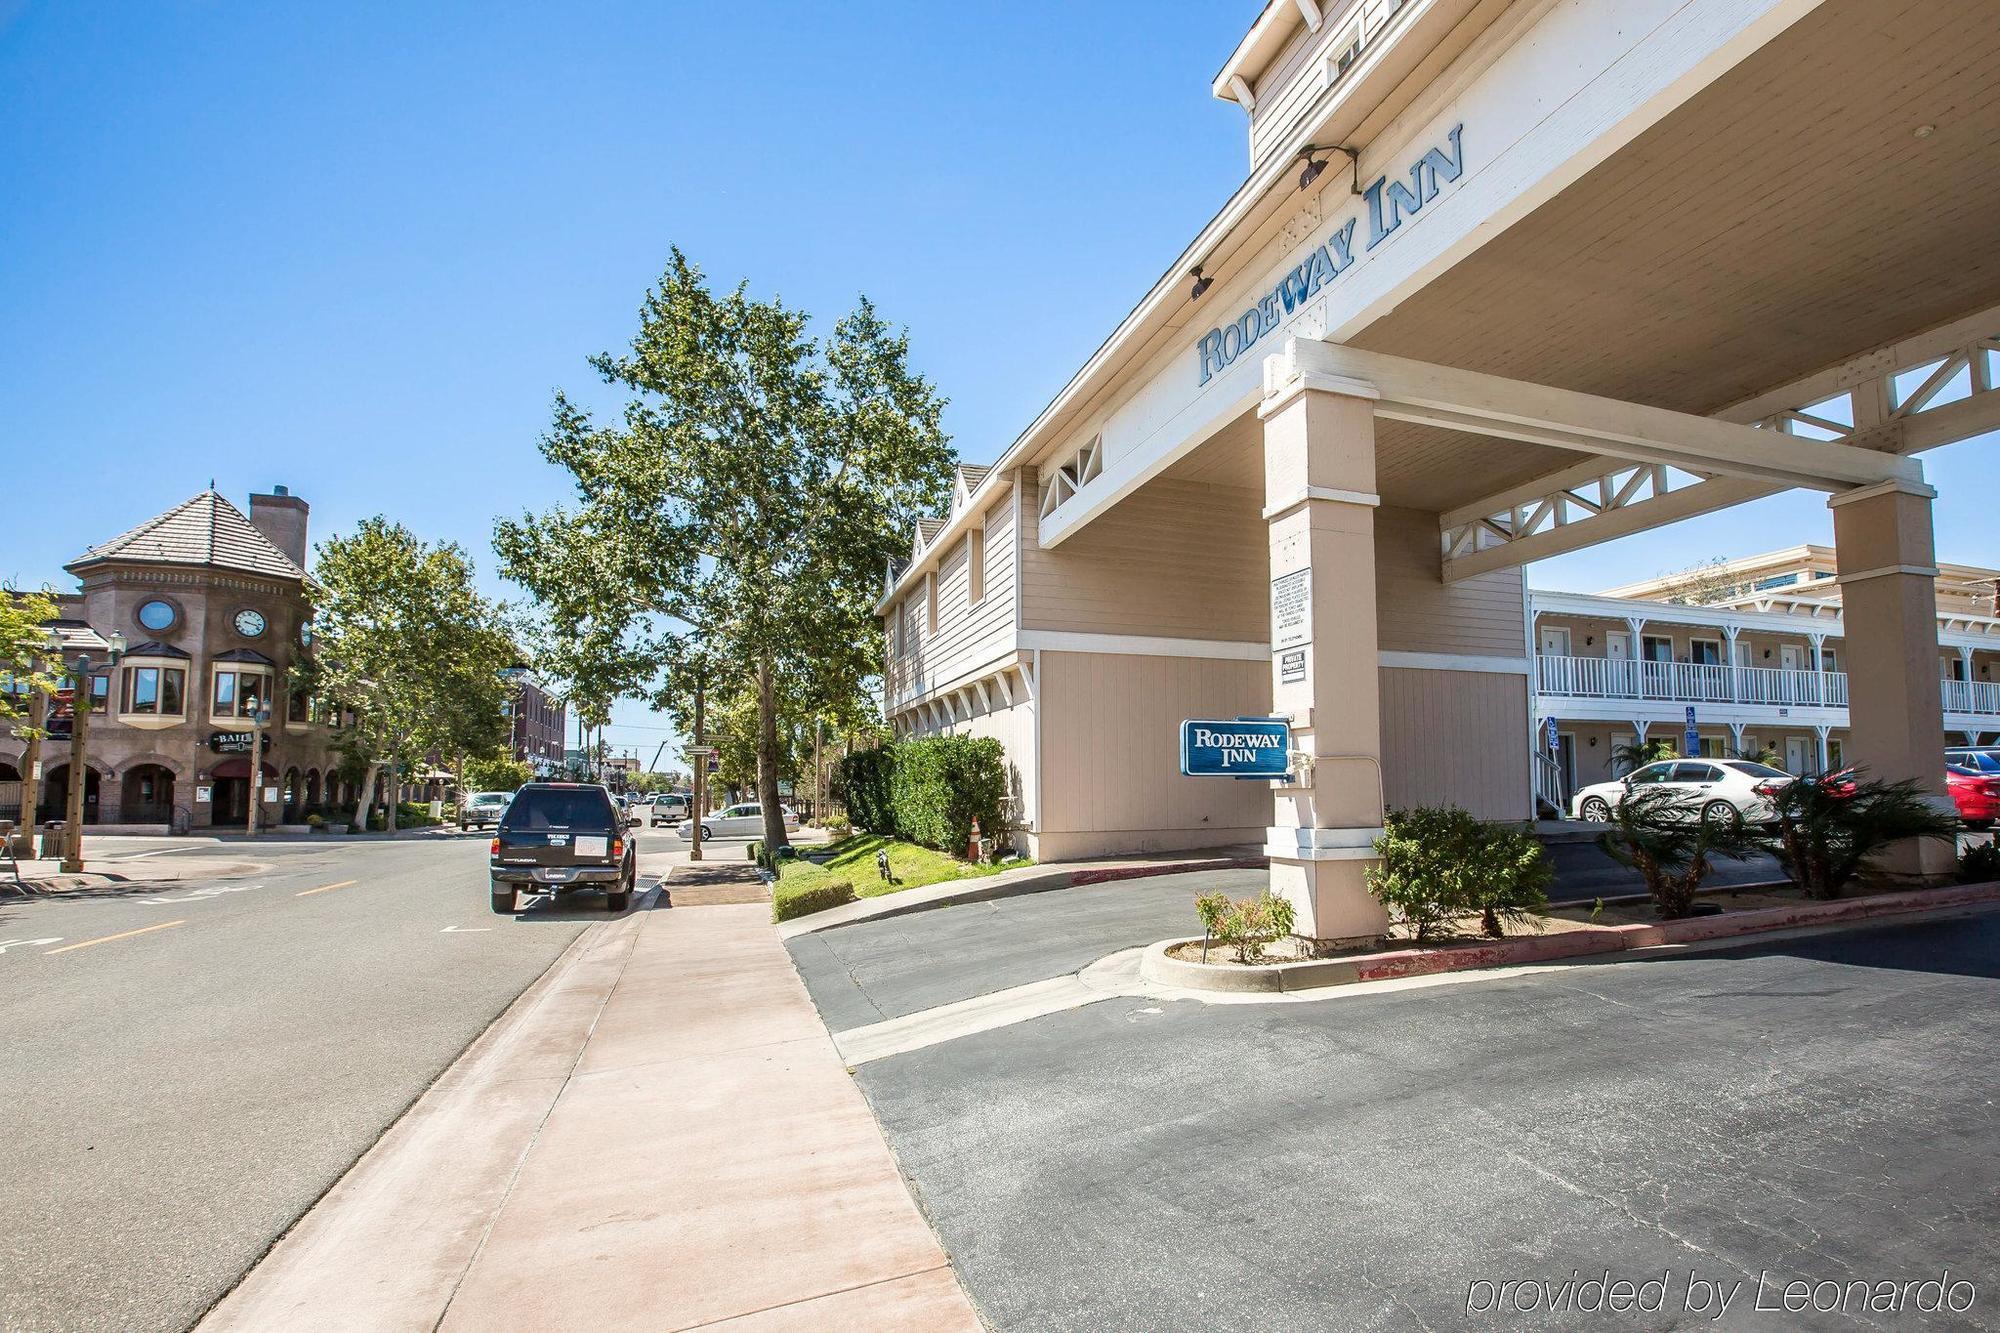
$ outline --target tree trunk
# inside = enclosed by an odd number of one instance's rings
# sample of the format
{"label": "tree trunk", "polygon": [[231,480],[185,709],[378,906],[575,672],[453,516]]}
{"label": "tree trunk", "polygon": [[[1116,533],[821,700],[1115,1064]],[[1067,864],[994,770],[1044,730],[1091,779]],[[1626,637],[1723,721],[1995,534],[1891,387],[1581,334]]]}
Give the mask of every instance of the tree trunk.
{"label": "tree trunk", "polygon": [[363,782],[360,789],[355,812],[353,828],[357,832],[366,832],[368,827],[368,812],[373,799],[377,775],[380,765],[371,761],[367,766]]}
{"label": "tree trunk", "polygon": [[28,720],[31,732],[21,766],[21,812],[18,824],[30,841],[29,856],[38,855],[38,849],[33,844],[38,825],[38,808],[40,797],[40,772],[42,756],[42,730],[47,727],[49,697],[37,688],[31,698]]}
{"label": "tree trunk", "polygon": [[[690,861],[698,862],[702,861],[702,822],[706,814],[706,779],[707,755],[697,754],[693,756],[688,830],[691,842]],[[704,747],[705,707],[705,686],[697,683],[694,698],[694,747]]]}
{"label": "tree trunk", "polygon": [[397,831],[397,817],[400,798],[400,764],[397,758],[391,757],[388,770],[386,793],[387,797],[385,825],[386,830],[392,834]]}
{"label": "tree trunk", "polygon": [[757,751],[757,789],[764,822],[766,855],[774,858],[779,849],[789,845],[778,795],[778,764],[779,756],[774,676],[770,657],[767,653],[759,659],[757,675],[759,724]]}
{"label": "tree trunk", "polygon": [[824,727],[823,719],[815,718],[813,761],[812,806],[812,823],[818,827],[824,827],[823,766],[822,744]]}

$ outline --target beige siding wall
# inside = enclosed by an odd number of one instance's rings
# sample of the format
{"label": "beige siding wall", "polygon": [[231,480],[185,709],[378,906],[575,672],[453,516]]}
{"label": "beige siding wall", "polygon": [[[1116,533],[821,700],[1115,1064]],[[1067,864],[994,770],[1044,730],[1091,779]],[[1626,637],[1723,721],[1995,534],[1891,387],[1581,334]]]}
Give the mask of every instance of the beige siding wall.
{"label": "beige siding wall", "polygon": [[[1014,573],[1017,526],[1015,501],[1010,484],[987,509],[980,553],[984,576],[982,597],[975,603],[971,599],[970,548],[964,535],[952,540],[940,555],[936,572],[936,624],[931,623],[929,581],[918,579],[884,622],[890,656],[887,674],[892,712],[897,702],[956,679],[1007,654],[1012,649],[1017,607]],[[898,651],[897,616],[904,618],[905,631]]]}
{"label": "beige siding wall", "polygon": [[1268,638],[1268,538],[1256,492],[1173,480],[1154,480],[1052,551],[1034,541],[1039,503],[1032,477],[1023,475],[1023,628],[1044,630],[1265,642]]}
{"label": "beige siding wall", "polygon": [[1384,506],[1376,511],[1377,594],[1380,650],[1463,655],[1522,657],[1526,651],[1524,584],[1520,568],[1496,571],[1447,585],[1440,580],[1441,556],[1436,514]]}
{"label": "beige siding wall", "polygon": [[1424,805],[1456,805],[1483,819],[1530,818],[1527,679],[1524,675],[1385,668],[1380,671],[1384,789],[1385,801],[1392,809]]}
{"label": "beige siding wall", "polygon": [[1266,784],[1183,777],[1178,774],[1178,726],[1183,719],[1206,716],[1227,717],[1269,709],[1271,668],[1265,662],[1043,652],[1041,680],[1044,806],[1039,824],[1042,856],[1083,856],[1115,850],[1138,851],[1262,842],[1273,804]]}

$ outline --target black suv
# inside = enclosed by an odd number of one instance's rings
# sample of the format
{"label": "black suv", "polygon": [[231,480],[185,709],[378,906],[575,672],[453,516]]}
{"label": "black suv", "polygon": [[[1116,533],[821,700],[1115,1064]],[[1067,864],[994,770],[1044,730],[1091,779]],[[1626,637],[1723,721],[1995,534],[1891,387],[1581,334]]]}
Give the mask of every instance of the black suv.
{"label": "black suv", "polygon": [[611,912],[625,910],[636,881],[636,848],[626,834],[624,820],[607,790],[602,786],[561,783],[530,783],[519,788],[501,819],[490,849],[492,911],[511,915],[519,890],[559,893],[580,886],[603,887]]}

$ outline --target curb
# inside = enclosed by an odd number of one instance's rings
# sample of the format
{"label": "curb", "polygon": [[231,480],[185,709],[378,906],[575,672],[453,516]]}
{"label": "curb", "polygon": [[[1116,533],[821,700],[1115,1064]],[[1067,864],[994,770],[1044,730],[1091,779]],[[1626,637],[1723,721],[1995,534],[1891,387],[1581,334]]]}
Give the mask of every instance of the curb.
{"label": "curb", "polygon": [[[951,881],[904,892],[921,893],[926,889],[960,883],[966,885],[962,890],[920,900],[896,901],[898,894],[879,895],[779,924],[780,938],[787,940],[809,933],[954,906],[1123,880],[1233,869],[1263,869],[1269,864],[1264,857],[1207,857],[1183,862],[1149,862],[1076,870],[1055,868],[1023,874],[1020,879],[997,883],[992,880]],[[850,913],[847,909],[857,907],[874,909]]]}
{"label": "curb", "polygon": [[1144,981],[1185,989],[1229,993],[1288,993],[1364,982],[1557,961],[1568,958],[1629,951],[1893,917],[1905,917],[2000,902],[2000,882],[1875,895],[1826,903],[1813,902],[1660,922],[1618,926],[1588,926],[1556,934],[1520,937],[1439,949],[1406,948],[1344,958],[1221,968],[1167,957],[1169,949],[1202,937],[1163,940],[1145,949],[1139,969]]}

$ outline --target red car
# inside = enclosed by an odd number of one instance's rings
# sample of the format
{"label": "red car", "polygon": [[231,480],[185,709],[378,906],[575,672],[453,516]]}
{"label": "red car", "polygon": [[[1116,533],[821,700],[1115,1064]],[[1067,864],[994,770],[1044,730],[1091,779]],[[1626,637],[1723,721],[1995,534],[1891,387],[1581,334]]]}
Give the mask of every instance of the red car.
{"label": "red car", "polygon": [[1960,765],[1949,765],[1946,774],[1949,793],[1955,803],[1959,817],[1971,828],[1982,829],[1992,827],[2000,815],[2000,778]]}

